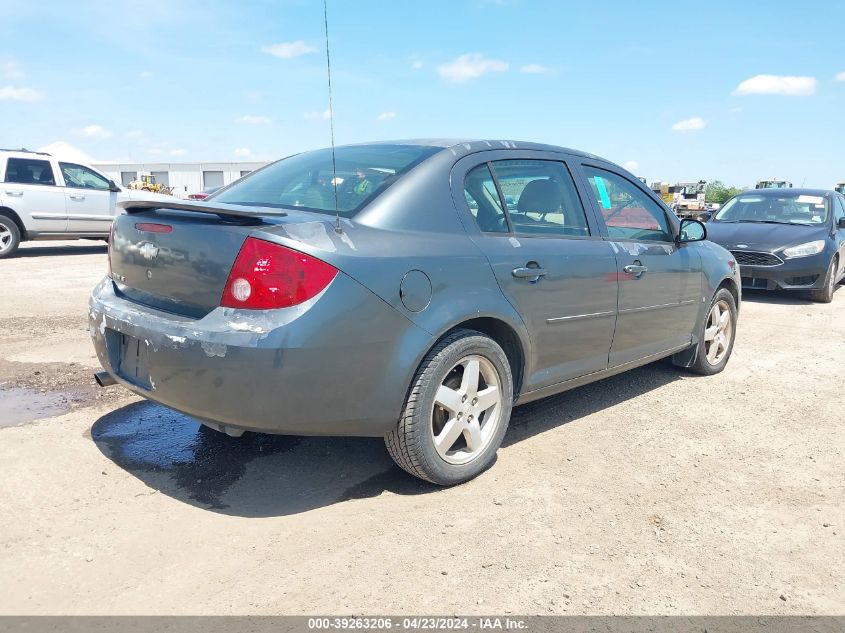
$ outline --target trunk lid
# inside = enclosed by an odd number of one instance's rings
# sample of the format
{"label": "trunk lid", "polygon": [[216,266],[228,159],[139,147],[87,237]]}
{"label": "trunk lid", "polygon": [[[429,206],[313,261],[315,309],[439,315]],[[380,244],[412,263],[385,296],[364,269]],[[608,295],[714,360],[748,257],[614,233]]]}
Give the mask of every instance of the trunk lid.
{"label": "trunk lid", "polygon": [[245,239],[258,228],[286,215],[278,210],[247,209],[226,205],[218,207],[175,201],[162,208],[160,203],[124,203],[129,212],[114,219],[110,242],[110,259],[111,277],[118,293],[128,299],[158,309],[188,317],[201,318],[218,306],[231,268]]}

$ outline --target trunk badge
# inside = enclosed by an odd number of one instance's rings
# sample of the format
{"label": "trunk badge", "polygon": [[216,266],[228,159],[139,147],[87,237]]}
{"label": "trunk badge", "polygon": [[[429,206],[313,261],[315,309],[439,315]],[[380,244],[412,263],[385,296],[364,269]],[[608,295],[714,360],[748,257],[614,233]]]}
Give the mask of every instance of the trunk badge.
{"label": "trunk badge", "polygon": [[146,276],[148,280],[151,280],[152,278],[152,272],[149,268],[146,272]]}
{"label": "trunk badge", "polygon": [[149,243],[144,243],[139,250],[140,254],[147,260],[154,260],[157,256],[159,249],[155,244]]}

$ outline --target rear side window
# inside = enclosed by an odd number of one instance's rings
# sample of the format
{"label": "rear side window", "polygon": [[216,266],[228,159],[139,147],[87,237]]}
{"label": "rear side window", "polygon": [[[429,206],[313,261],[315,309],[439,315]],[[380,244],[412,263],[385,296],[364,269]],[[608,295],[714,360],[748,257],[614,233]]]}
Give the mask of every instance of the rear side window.
{"label": "rear side window", "polygon": [[308,211],[334,214],[336,203],[339,214],[348,217],[353,216],[406,172],[443,148],[406,145],[361,145],[337,148],[334,157],[331,149],[303,153],[280,161],[253,173],[249,177],[235,183],[214,196],[214,202],[286,208],[298,208]]}
{"label": "rear side window", "polygon": [[590,189],[607,227],[609,237],[620,239],[674,241],[669,222],[663,209],[638,187],[623,177],[608,171],[584,165],[584,171],[590,184]]}
{"label": "rear side window", "polygon": [[493,168],[504,198],[511,224],[515,233],[579,236],[589,236],[589,230],[583,207],[568,169],[563,162],[544,160],[504,160],[492,162]]}
{"label": "rear side window", "polygon": [[480,229],[484,232],[508,232],[508,226],[503,207],[496,189],[496,184],[486,163],[473,168],[465,178],[464,194],[471,213],[475,219]]}
{"label": "rear side window", "polygon": [[35,159],[9,158],[7,162],[5,178],[6,182],[25,184],[46,185],[55,185],[55,181],[52,169],[49,161]]}

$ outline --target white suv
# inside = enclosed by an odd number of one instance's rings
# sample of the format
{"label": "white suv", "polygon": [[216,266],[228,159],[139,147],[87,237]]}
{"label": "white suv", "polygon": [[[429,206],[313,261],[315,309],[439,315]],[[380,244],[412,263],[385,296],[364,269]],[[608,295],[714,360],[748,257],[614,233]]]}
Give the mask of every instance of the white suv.
{"label": "white suv", "polygon": [[45,153],[22,150],[0,150],[0,258],[7,257],[14,253],[21,241],[47,239],[108,238],[112,220],[119,211],[116,206],[117,201],[129,198],[160,197],[146,192],[124,191],[109,178],[89,166],[61,160]]}

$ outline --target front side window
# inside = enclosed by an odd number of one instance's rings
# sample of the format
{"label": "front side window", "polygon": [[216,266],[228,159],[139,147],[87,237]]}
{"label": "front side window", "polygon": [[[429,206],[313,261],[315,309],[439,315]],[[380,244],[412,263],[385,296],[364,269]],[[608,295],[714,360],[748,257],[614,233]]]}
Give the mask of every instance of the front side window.
{"label": "front side window", "polygon": [[65,186],[73,188],[105,190],[109,190],[109,181],[99,174],[88,168],[81,165],[60,162],[59,166],[65,182]]}
{"label": "front side window", "polygon": [[49,161],[35,159],[9,158],[7,162],[5,181],[13,183],[41,185],[55,185],[54,175]]}
{"label": "front side window", "polygon": [[501,203],[494,180],[487,164],[485,163],[474,168],[468,173],[465,179],[464,193],[468,206],[480,229],[484,232],[508,232],[508,226],[504,210]]}
{"label": "front side window", "polygon": [[584,210],[573,181],[565,164],[557,161],[541,160],[501,160],[492,163],[507,209],[514,233],[580,236],[586,236],[590,234]]}
{"label": "front side window", "polygon": [[828,222],[829,200],[826,196],[794,193],[779,195],[757,195],[750,193],[736,196],[727,202],[710,221],[720,222],[821,225]]}
{"label": "front side window", "polygon": [[839,195],[837,198],[838,204],[834,211],[834,224],[838,223],[839,219],[845,218],[845,196]]}
{"label": "front side window", "polygon": [[672,242],[674,240],[667,216],[661,207],[639,188],[630,181],[612,172],[584,165],[584,170],[590,185],[590,189],[607,227],[609,237],[618,239],[651,240]]}
{"label": "front side window", "polygon": [[346,217],[353,216],[406,172],[443,148],[436,147],[407,145],[361,145],[337,148],[333,161],[332,149],[326,149],[298,154],[268,166],[233,184],[215,196],[215,201],[236,204],[299,209],[321,213],[339,214]]}

